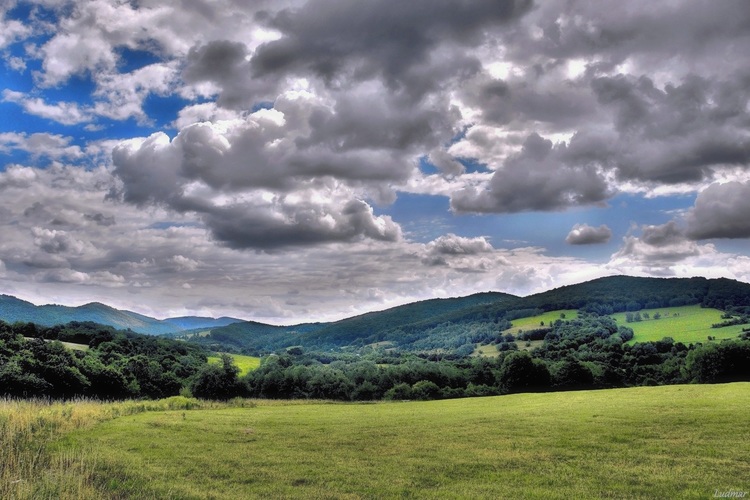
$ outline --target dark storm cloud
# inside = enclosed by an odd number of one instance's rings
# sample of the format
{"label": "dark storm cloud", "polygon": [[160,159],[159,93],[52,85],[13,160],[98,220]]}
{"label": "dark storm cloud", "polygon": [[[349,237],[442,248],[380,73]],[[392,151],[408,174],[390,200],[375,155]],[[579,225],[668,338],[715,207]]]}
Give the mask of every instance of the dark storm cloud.
{"label": "dark storm cloud", "polygon": [[188,52],[185,66],[182,73],[182,77],[185,82],[192,84],[206,82],[210,82],[217,86],[220,90],[216,103],[225,108],[241,109],[249,107],[260,100],[268,98],[272,93],[276,83],[271,80],[257,79],[252,78],[249,62],[247,61],[248,51],[244,43],[226,40],[214,40],[203,44],[193,46]]}
{"label": "dark storm cloud", "polygon": [[[634,183],[650,190],[664,184],[697,184],[714,178],[718,171],[750,165],[750,73],[750,9],[744,1],[731,1],[718,4],[700,2],[654,3],[637,1],[620,3],[571,1],[539,3],[536,8],[512,27],[496,34],[505,51],[502,59],[512,69],[505,78],[493,78],[485,73],[476,75],[459,91],[465,103],[475,109],[481,126],[501,126],[510,131],[535,131],[544,136],[560,132],[571,135],[566,149],[556,147],[547,161],[559,165],[550,172],[568,169],[597,171],[608,179],[605,197],[615,194],[622,183]],[[539,201],[537,183],[511,168],[520,157],[506,159],[485,188],[470,187],[454,195],[451,203],[457,211],[482,212],[511,212],[525,210],[553,210],[601,199],[605,191],[592,191],[579,182],[578,197],[568,183],[552,174],[546,187],[556,192]],[[496,146],[491,140],[488,144],[472,143],[477,157],[486,154],[491,162]],[[473,140],[478,136],[470,131],[466,135]],[[529,167],[529,172],[538,171],[539,165]],[[571,63],[578,69],[570,74]]]}
{"label": "dark storm cloud", "polygon": [[338,213],[332,210],[328,211],[319,205],[308,204],[281,207],[281,219],[278,211],[263,211],[253,207],[234,206],[229,208],[214,208],[204,216],[204,220],[215,238],[232,248],[240,249],[251,248],[267,250],[291,246],[306,246],[330,242],[347,242],[366,237],[377,240],[395,241],[401,238],[400,228],[387,217],[374,218],[371,207],[361,200],[351,200]]}
{"label": "dark storm cloud", "polygon": [[729,182],[724,184],[713,184],[700,193],[696,199],[694,206],[687,215],[688,228],[687,233],[690,238],[695,240],[715,238],[750,238],[750,182]]}
{"label": "dark storm cloud", "polygon": [[183,72],[183,78],[187,81],[207,81],[214,80],[220,82],[225,82],[237,77],[238,71],[244,63],[247,52],[246,47],[243,43],[221,40],[214,40],[204,45],[192,47],[187,56],[187,65]]}
{"label": "dark storm cloud", "polygon": [[502,24],[527,12],[532,4],[527,0],[476,0],[457,2],[446,0],[418,0],[407,2],[393,2],[385,0],[354,2],[335,0],[308,2],[298,10],[286,9],[268,16],[268,24],[282,33],[282,38],[260,46],[250,62],[256,75],[279,73],[314,74],[333,85],[341,78],[369,79],[378,76],[382,77],[390,87],[409,86],[414,70],[429,61],[432,51],[441,44],[448,42],[471,47],[481,41],[485,29]]}
{"label": "dark storm cloud", "polygon": [[115,216],[106,216],[101,213],[95,213],[93,214],[84,214],[83,216],[85,220],[89,221],[101,226],[111,226],[115,224]]}
{"label": "dark storm cloud", "polygon": [[566,238],[566,243],[573,245],[578,245],[601,244],[609,242],[612,235],[611,229],[607,226],[603,224],[598,227],[593,227],[586,224],[576,224],[569,233]]}
{"label": "dark storm cloud", "polygon": [[[731,0],[719,2],[688,1],[678,2],[651,2],[647,0],[637,0],[626,2],[592,2],[584,0],[575,0],[563,2],[539,2],[534,20],[542,30],[542,36],[523,30],[513,31],[508,50],[515,58],[522,59],[541,54],[554,59],[581,58],[596,59],[599,66],[611,68],[629,59],[652,70],[662,70],[671,65],[691,65],[697,69],[712,67],[734,68],[737,60],[747,59],[746,45],[750,36],[750,10],[744,0]],[[739,42],[728,44],[727,40]]]}
{"label": "dark storm cloud", "polygon": [[467,104],[477,108],[486,123],[501,125],[512,123],[524,123],[533,122],[553,124],[558,127],[572,127],[589,118],[594,113],[596,105],[585,82],[564,81],[544,84],[540,84],[534,76],[522,79],[516,78],[505,80],[483,74],[476,77],[461,89],[461,93]]}
{"label": "dark storm cloud", "polygon": [[559,210],[580,205],[600,204],[610,196],[609,189],[605,181],[592,165],[566,164],[565,159],[567,148],[564,144],[553,145],[551,141],[544,139],[537,134],[531,134],[527,138],[520,153],[507,160],[502,167],[494,173],[487,189],[481,190],[467,188],[454,194],[451,199],[451,206],[456,212],[503,213],[510,213],[535,210],[540,211]]}
{"label": "dark storm cloud", "polygon": [[[612,111],[620,145],[609,159],[616,167],[619,178],[670,183],[699,181],[710,176],[715,166],[746,165],[750,159],[750,141],[745,130],[750,118],[746,110],[750,95],[747,89],[736,87],[736,80],[746,80],[746,75],[733,75],[733,80],[722,82],[693,76],[686,77],[680,84],[668,84],[662,89],[657,88],[649,77],[628,77],[620,74],[614,77],[603,77],[592,80],[592,88],[601,104]],[[610,150],[609,145],[602,150]]]}

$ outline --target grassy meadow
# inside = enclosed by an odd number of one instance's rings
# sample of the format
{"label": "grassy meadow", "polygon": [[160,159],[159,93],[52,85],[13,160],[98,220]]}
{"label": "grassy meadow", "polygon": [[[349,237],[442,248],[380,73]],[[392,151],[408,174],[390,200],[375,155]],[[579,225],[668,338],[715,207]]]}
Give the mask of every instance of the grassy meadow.
{"label": "grassy meadow", "polygon": [[[625,313],[618,313],[611,316],[619,323],[634,329],[634,337],[629,343],[653,341],[658,341],[665,337],[671,337],[675,340],[686,344],[707,342],[709,335],[717,340],[729,338],[736,338],[748,324],[717,328],[711,328],[712,323],[722,323],[722,312],[716,309],[708,308],[702,308],[698,305],[644,310],[639,311],[642,317],[646,312],[652,319],[644,319],[639,322],[626,323]],[[658,312],[662,315],[661,319],[653,319],[654,314]]]}
{"label": "grassy meadow", "polygon": [[175,397],[157,401],[132,401],[109,403],[87,400],[60,402],[45,400],[19,400],[0,398],[0,499],[48,498],[101,498],[101,493],[95,486],[93,479],[99,452],[91,448],[67,447],[63,450],[53,451],[53,443],[72,432],[91,429],[99,423],[125,416],[143,412],[181,409],[186,410],[199,407],[214,407],[218,404],[180,397]]}
{"label": "grassy meadow", "polygon": [[[260,366],[261,358],[251,356],[236,354],[229,354],[233,359],[235,367],[236,365],[240,370],[240,376],[247,374],[247,373],[256,369]],[[208,362],[217,364],[221,362],[221,358],[217,355],[208,357]]]}
{"label": "grassy meadow", "polygon": [[[738,325],[719,328],[711,328],[712,324],[724,322],[721,317],[724,312],[711,308],[703,308],[698,305],[671,307],[655,309],[646,309],[639,311],[640,315],[648,314],[649,319],[643,319],[639,322],[626,323],[626,312],[618,313],[611,315],[618,323],[632,328],[634,332],[634,337],[628,344],[640,342],[658,341],[665,337],[671,337],[675,340],[686,344],[707,342],[709,335],[717,340],[735,338],[742,333],[742,328],[747,328],[750,324]],[[567,320],[576,318],[578,314],[576,310],[557,310],[530,317],[513,320],[511,328],[503,332],[516,335],[521,332],[541,328],[541,321],[546,326],[560,318],[562,312]],[[485,356],[489,357],[498,355],[494,345],[477,346],[474,356]],[[529,348],[525,342],[517,342],[519,349],[528,349],[538,347],[542,342],[533,342]],[[660,319],[652,319],[655,313],[662,315]]]}
{"label": "grassy meadow", "polygon": [[147,412],[113,418],[69,432],[57,441],[51,457],[77,457],[80,450],[97,450],[80,458],[81,481],[102,498],[497,498],[708,498],[718,491],[750,490],[750,439],[745,435],[750,382],[719,385],[690,385],[521,395],[441,401],[367,404],[341,404],[259,401],[243,407]]}
{"label": "grassy meadow", "polygon": [[[556,320],[561,319],[561,314],[564,314],[567,321],[578,317],[578,310],[557,310],[555,311],[549,311],[542,314],[529,317],[516,319],[512,320],[512,327],[504,331],[504,333],[510,333],[516,335],[521,332],[542,328],[554,323]],[[540,325],[543,321],[544,325]]]}

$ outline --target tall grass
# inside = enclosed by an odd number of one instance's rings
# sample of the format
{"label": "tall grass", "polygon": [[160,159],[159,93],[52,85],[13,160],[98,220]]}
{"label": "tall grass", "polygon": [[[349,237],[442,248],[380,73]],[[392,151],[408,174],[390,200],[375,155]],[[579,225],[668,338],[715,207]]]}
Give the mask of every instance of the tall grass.
{"label": "tall grass", "polygon": [[92,480],[92,474],[99,458],[96,449],[67,448],[57,451],[52,448],[53,443],[72,431],[88,429],[99,423],[119,417],[151,411],[182,410],[220,405],[179,396],[158,401],[130,401],[105,403],[92,400],[80,399],[64,402],[41,399],[23,400],[0,398],[0,498],[7,499],[40,498],[94,498],[101,497]]}

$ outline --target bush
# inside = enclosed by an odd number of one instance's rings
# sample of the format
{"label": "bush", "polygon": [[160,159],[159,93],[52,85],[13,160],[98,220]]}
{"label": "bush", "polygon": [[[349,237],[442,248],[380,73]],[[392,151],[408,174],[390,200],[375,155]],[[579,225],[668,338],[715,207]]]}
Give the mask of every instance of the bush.
{"label": "bush", "polygon": [[420,400],[430,400],[437,399],[440,395],[440,389],[434,382],[422,380],[415,383],[412,387],[412,398]]}
{"label": "bush", "polygon": [[412,399],[413,395],[411,386],[405,383],[400,383],[395,385],[384,394],[384,399],[389,400],[408,400]]}

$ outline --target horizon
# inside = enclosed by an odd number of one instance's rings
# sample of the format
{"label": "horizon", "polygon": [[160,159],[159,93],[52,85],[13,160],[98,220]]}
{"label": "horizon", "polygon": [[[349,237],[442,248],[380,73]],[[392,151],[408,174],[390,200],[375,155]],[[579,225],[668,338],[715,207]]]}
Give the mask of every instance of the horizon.
{"label": "horizon", "polygon": [[[517,295],[495,290],[488,290],[475,292],[465,295],[434,297],[392,305],[379,309],[375,309],[348,316],[334,316],[328,319],[320,320],[295,321],[284,323],[270,323],[251,318],[244,318],[240,316],[231,316],[231,319],[235,319],[246,322],[262,323],[274,326],[291,326],[314,323],[333,323],[368,314],[383,312],[395,308],[432,300],[444,300],[457,299],[484,294],[502,294],[520,298],[526,298],[567,287],[579,285],[603,279],[620,277],[652,279],[691,279],[695,278],[710,279],[732,279],[730,278],[706,278],[702,276],[668,277],[635,276],[623,274],[616,274],[556,287],[524,295]],[[98,304],[121,311],[139,314],[161,321],[186,317],[198,317],[198,315],[166,316],[153,316],[129,309],[117,307],[105,302],[95,301],[78,304],[38,303],[15,296],[4,294],[0,294],[31,303],[37,307],[46,306],[58,306],[74,308]],[[219,319],[223,317],[230,317],[225,315],[217,316],[200,316],[215,319]],[[750,284],[746,281],[734,280],[739,282]]]}
{"label": "horizon", "polygon": [[727,278],[750,283],[750,10],[742,0],[712,4],[683,0],[674,3],[496,0],[439,3],[417,0],[394,7],[390,0],[286,0],[240,4],[226,0],[175,7],[154,2],[8,0],[0,8],[0,115],[0,292],[37,304],[101,303],[151,317],[226,316],[273,324],[341,319],[428,299],[465,296],[490,290],[524,296],[608,276]]}

